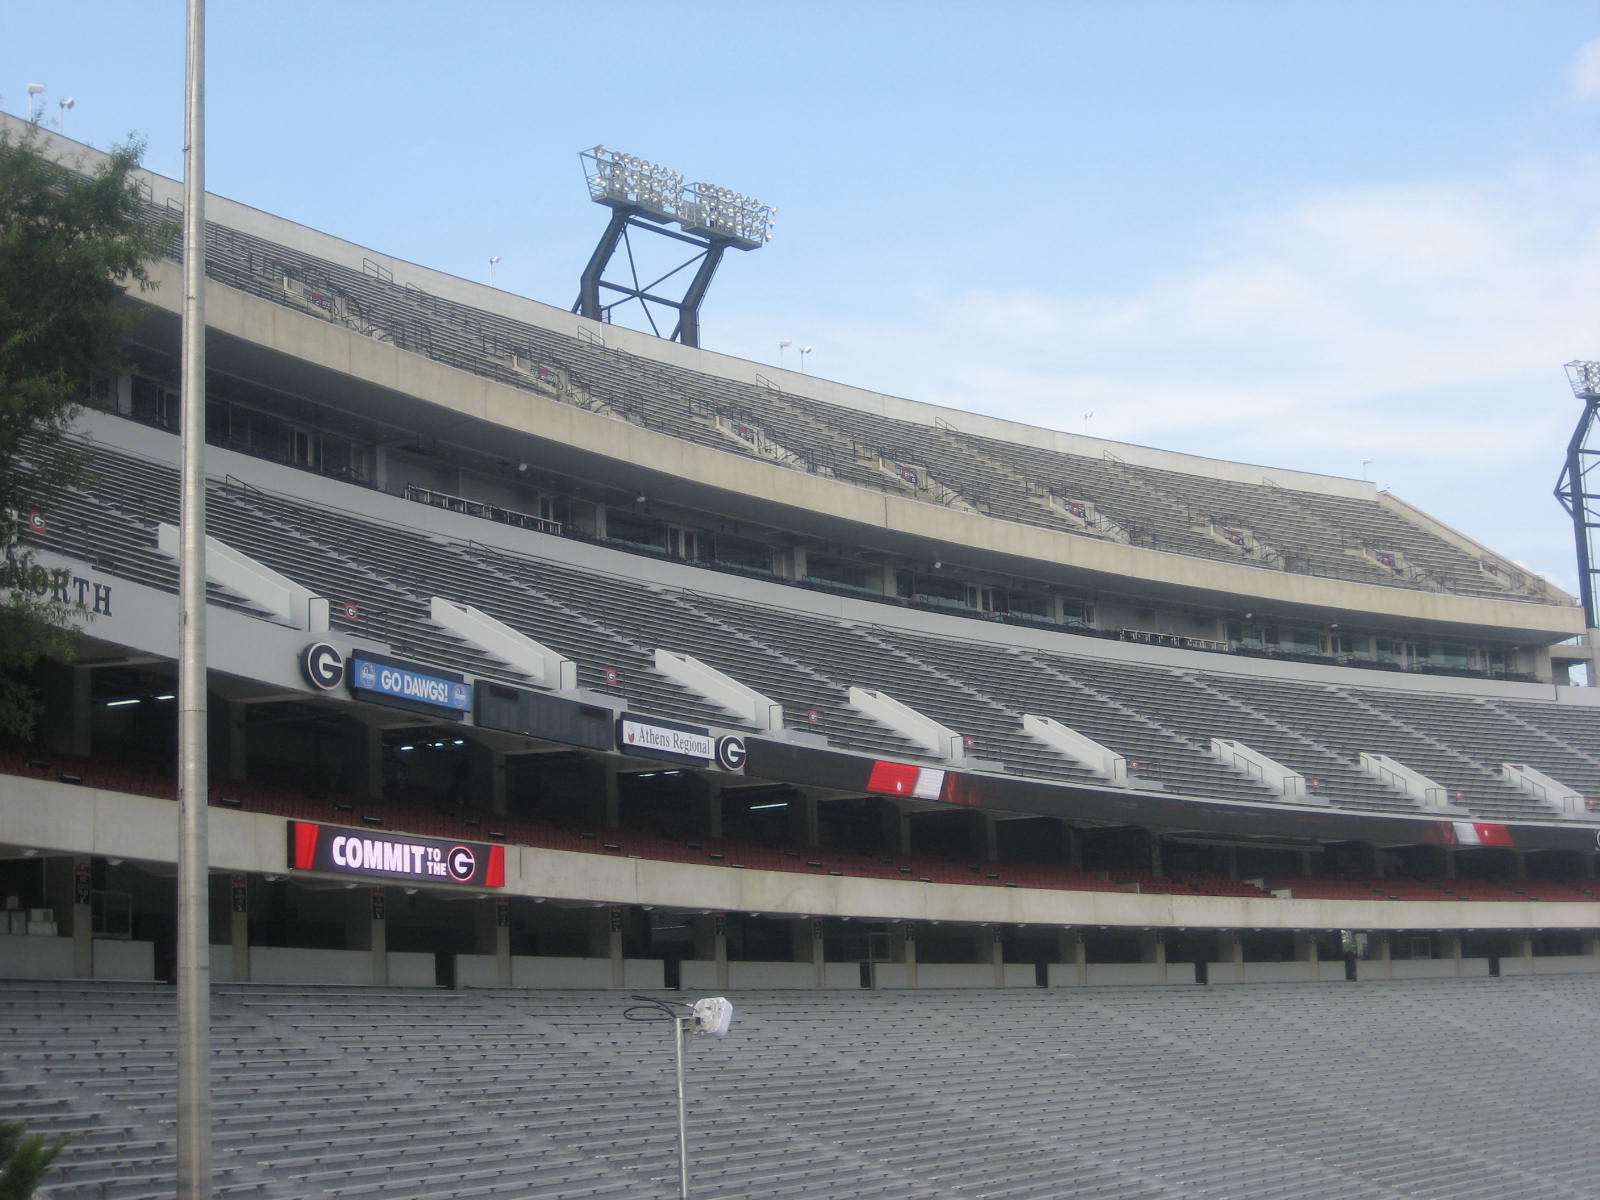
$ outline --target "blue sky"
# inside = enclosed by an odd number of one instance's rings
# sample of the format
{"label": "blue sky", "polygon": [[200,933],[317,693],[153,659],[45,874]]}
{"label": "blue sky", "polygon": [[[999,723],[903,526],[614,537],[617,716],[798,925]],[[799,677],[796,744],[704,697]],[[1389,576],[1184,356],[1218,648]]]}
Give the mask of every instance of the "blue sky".
{"label": "blue sky", "polygon": [[[1369,477],[1474,537],[1575,588],[1570,525],[1550,493],[1578,410],[1560,366],[1600,355],[1600,0],[1256,2],[654,4],[274,2],[209,6],[208,173],[212,191],[431,267],[486,281],[495,254],[497,286],[566,308],[605,214],[586,200],[576,151],[601,142],[778,205],[775,241],[724,263],[702,314],[704,346],[774,364],[783,338],[810,347],[811,373],[878,390],[1099,436],[1281,467]],[[46,5],[0,0],[0,108],[21,112],[28,82],[44,83],[45,121],[99,147],[140,133],[151,169],[181,176],[183,5],[69,0]]]}

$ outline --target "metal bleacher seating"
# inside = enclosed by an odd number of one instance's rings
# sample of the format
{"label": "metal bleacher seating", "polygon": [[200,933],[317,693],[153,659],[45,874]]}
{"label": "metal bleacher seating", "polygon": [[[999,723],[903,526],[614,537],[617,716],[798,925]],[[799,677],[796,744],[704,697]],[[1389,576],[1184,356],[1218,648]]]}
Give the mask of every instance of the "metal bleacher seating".
{"label": "metal bleacher seating", "polygon": [[[1113,1200],[1418,1196],[1571,1198],[1590,1195],[1597,1117],[1588,1101],[1598,1054],[1587,1031],[1600,1014],[1600,978],[1556,977],[1394,983],[936,992],[736,992],[734,1029],[725,1041],[690,1043],[688,1069],[691,1193],[719,1200],[758,1196],[814,1200],[1093,1196]],[[671,1040],[663,1025],[624,1021],[620,996],[588,992],[454,992],[325,986],[218,985],[213,991],[213,1122],[219,1195],[309,1200],[331,1197],[670,1197],[677,1186]],[[37,1132],[75,1132],[41,1198],[144,1200],[172,1192],[174,1017],[170,990],[156,984],[0,983],[0,1097]]]}
{"label": "metal bleacher seating", "polygon": [[[1109,451],[1097,459],[959,431],[943,420],[925,423],[824,403],[766,386],[716,378],[607,347],[592,335],[569,335],[451,301],[394,279],[389,270],[366,258],[358,270],[216,223],[208,227],[208,270],[218,282],[481,376],[547,394],[663,433],[733,453],[761,456],[765,442],[777,449],[765,456],[799,469],[936,503],[965,507],[998,519],[1121,539],[1173,552],[1368,583],[1555,602],[1541,582],[1501,563],[1489,569],[1461,548],[1373,500],[1285,488],[1266,478],[1252,485],[1123,462]],[[1050,501],[1091,502],[1116,528],[1086,529]],[[1253,555],[1210,532],[1215,524],[1245,527],[1272,553]],[[1399,553],[1410,570],[1386,567],[1372,555]],[[921,467],[931,479],[908,482],[898,467]],[[170,220],[170,212],[151,206],[150,221]],[[172,232],[168,253],[179,254],[178,233]]]}
{"label": "metal bleacher seating", "polygon": [[[1027,650],[964,634],[937,637],[896,627],[889,619],[868,625],[718,595],[714,590],[665,587],[562,562],[553,535],[530,533],[526,553],[432,534],[224,478],[210,485],[210,533],[332,601],[333,624],[442,666],[514,683],[524,680],[516,670],[438,627],[429,619],[428,598],[435,595],[474,605],[576,661],[581,685],[658,715],[737,726],[738,718],[654,670],[656,648],[690,653],[781,703],[790,726],[823,735],[837,747],[890,757],[924,757],[926,752],[848,705],[851,686],[881,689],[970,739],[968,753],[1016,775],[1091,783],[1094,775],[1022,734],[1023,713],[1052,717],[1127,758],[1132,785],[1155,784],[1174,794],[1274,802],[1277,794],[1216,761],[1208,752],[1212,737],[1239,739],[1305,776],[1312,791],[1335,807],[1418,813],[1420,804],[1359,771],[1362,752],[1389,754],[1442,785],[1449,803],[1482,820],[1547,819],[1557,812],[1500,779],[1501,762],[1527,762],[1586,794],[1600,790],[1600,751],[1589,714],[1549,703],[1388,689],[1101,659],[1078,650],[1083,640],[1062,635],[1059,649]],[[70,550],[62,532],[80,514],[92,514],[102,545],[138,547],[110,570],[162,587],[176,586],[171,561],[154,550],[154,523],[170,518],[177,477],[171,469],[100,444],[94,480],[65,501],[40,543]],[[221,594],[220,601],[250,610],[243,598]]]}

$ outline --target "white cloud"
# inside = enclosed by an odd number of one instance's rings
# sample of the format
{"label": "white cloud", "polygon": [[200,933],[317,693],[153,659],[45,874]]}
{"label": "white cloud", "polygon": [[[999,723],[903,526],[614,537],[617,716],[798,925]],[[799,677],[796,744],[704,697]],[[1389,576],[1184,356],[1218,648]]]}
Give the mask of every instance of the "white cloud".
{"label": "white cloud", "polygon": [[1549,490],[1577,409],[1561,374],[1562,362],[1600,355],[1600,214],[1586,200],[1600,190],[1600,160],[1551,171],[1524,170],[1490,181],[1352,187],[1312,195],[1218,231],[1192,265],[1118,294],[1081,295],[974,292],[913,300],[909,315],[880,321],[840,312],[808,323],[821,375],[961,409],[1082,433],[1087,412],[1096,436],[1271,465],[1358,475],[1362,457],[1375,458],[1372,477],[1499,548],[1550,561],[1535,545],[1561,519]]}
{"label": "white cloud", "polygon": [[1579,50],[1574,60],[1571,77],[1573,95],[1580,99],[1600,99],[1600,38],[1596,38],[1584,44]]}

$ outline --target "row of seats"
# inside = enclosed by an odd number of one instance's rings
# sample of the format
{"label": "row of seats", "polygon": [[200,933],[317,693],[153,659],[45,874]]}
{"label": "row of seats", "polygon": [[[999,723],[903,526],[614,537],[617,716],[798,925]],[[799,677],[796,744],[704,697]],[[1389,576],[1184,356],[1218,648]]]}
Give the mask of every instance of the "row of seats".
{"label": "row of seats", "polygon": [[[1209,754],[1213,736],[1243,741],[1305,777],[1309,790],[1336,807],[1422,814],[1422,803],[1361,771],[1362,753],[1388,754],[1437,782],[1453,804],[1487,821],[1541,820],[1560,815],[1552,805],[1512,786],[1499,776],[1502,762],[1527,762],[1584,795],[1600,795],[1600,756],[1593,710],[1483,696],[1431,695],[1098,659],[1063,648],[1027,651],[990,642],[822,617],[697,590],[669,589],[475,542],[456,542],[231,481],[215,484],[218,535],[333,601],[336,628],[386,640],[396,651],[485,678],[523,682],[515,670],[430,621],[427,601],[434,594],[475,606],[576,662],[580,686],[624,697],[635,710],[711,724],[739,723],[718,705],[654,670],[656,648],[685,652],[750,685],[782,705],[790,723],[821,734],[838,748],[884,757],[919,757],[923,752],[906,738],[851,707],[850,687],[876,688],[921,709],[967,739],[970,754],[1018,775],[1093,786],[1094,772],[1023,734],[1024,714],[1052,717],[1124,756],[1133,778],[1178,794],[1269,803],[1282,797]],[[99,481],[79,499],[108,515],[155,523],[171,502],[159,467],[101,446]]]}
{"label": "row of seats", "polygon": [[[930,991],[733,991],[734,1023],[726,1040],[694,1039],[685,1061],[691,1193],[714,1200],[762,1196],[808,1200],[1102,1197],[1106,1200],[1167,1200],[1210,1195],[1259,1200],[1521,1197],[1556,1200],[1591,1194],[1596,1118],[1588,1101],[1598,1057],[1589,1031],[1600,1012],[1600,977],[1570,976],[1392,983]],[[425,990],[242,984],[212,988],[212,1127],[220,1194],[320,1200],[353,1195],[666,1198],[678,1194],[674,1045],[660,1022],[625,1019],[629,1001],[610,992]],[[153,985],[0,981],[0,1095],[42,1133],[77,1132],[41,1196],[48,1200],[172,1194],[176,1016],[171,989]]]}
{"label": "row of seats", "polygon": [[[810,470],[886,490],[906,491],[905,469],[924,469],[937,484],[921,491],[1005,519],[1083,533],[1086,527],[1050,499],[1093,506],[1138,543],[1191,555],[1247,561],[1303,573],[1381,584],[1557,602],[1542,582],[1503,563],[1488,571],[1477,557],[1371,500],[1285,488],[1266,480],[1254,486],[1122,462],[1110,453],[1096,458],[965,433],[947,424],[927,425],[700,374],[443,299],[391,279],[379,268],[354,270],[224,226],[211,225],[207,268],[217,281],[506,384],[550,393],[727,452],[756,455],[758,440],[770,440]],[[1266,562],[1212,532],[1216,527],[1243,529],[1277,552]],[[751,439],[727,434],[729,428],[751,430]],[[182,253],[175,233],[168,252]]]}

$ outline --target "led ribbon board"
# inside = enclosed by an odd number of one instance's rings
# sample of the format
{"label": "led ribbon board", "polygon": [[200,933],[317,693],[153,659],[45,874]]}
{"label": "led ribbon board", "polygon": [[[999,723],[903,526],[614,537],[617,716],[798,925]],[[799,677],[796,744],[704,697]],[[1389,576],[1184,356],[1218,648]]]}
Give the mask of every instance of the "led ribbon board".
{"label": "led ribbon board", "polygon": [[472,709],[474,687],[460,674],[433,669],[375,655],[356,654],[350,661],[347,677],[348,686],[359,699],[435,716],[447,716],[459,719]]}
{"label": "led ribbon board", "polygon": [[288,864],[291,869],[408,883],[486,888],[503,888],[505,881],[505,847],[497,845],[419,837],[407,834],[294,821],[288,821]]}

